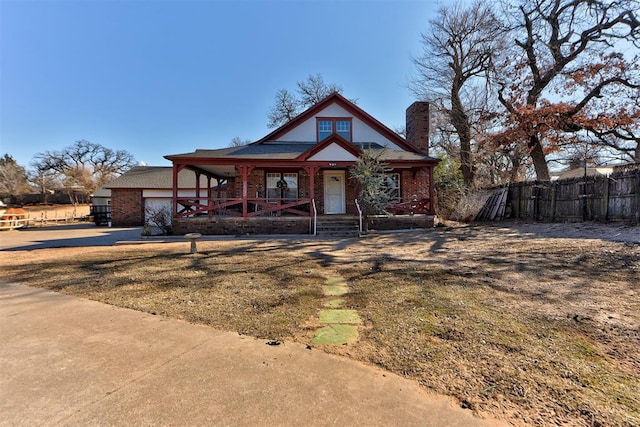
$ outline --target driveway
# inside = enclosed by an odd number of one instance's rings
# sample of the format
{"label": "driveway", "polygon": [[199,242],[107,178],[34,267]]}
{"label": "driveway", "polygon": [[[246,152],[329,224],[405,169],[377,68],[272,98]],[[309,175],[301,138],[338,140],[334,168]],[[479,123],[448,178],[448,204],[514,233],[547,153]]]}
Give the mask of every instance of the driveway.
{"label": "driveway", "polygon": [[115,228],[100,227],[90,223],[81,223],[83,224],[64,225],[45,227],[34,227],[0,231],[0,251],[13,250],[27,250],[47,248],[81,246],[108,246],[113,245],[118,241],[139,240],[141,235],[142,227]]}

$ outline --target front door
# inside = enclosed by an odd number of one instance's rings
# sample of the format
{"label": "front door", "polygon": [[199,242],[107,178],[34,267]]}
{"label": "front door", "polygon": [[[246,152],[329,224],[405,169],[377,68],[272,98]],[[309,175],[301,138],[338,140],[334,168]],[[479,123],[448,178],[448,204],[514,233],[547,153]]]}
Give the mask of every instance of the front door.
{"label": "front door", "polygon": [[324,208],[325,214],[345,214],[345,175],[344,171],[324,171]]}

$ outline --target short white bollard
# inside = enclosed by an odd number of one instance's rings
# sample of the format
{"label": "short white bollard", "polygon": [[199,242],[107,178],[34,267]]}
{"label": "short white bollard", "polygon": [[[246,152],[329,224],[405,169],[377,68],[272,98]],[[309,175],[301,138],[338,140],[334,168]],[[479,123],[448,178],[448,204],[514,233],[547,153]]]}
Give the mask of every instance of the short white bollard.
{"label": "short white bollard", "polygon": [[201,233],[189,233],[184,235],[185,238],[189,240],[191,244],[190,247],[190,253],[197,253],[196,240],[201,237]]}

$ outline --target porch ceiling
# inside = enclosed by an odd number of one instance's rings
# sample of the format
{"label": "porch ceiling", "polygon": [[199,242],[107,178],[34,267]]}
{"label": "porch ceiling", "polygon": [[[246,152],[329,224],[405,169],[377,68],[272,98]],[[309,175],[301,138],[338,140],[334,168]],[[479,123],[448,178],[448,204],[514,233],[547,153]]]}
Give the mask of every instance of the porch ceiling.
{"label": "porch ceiling", "polygon": [[204,171],[214,176],[221,177],[232,177],[236,176],[236,171],[234,165],[203,165],[195,164],[191,165],[202,171]]}

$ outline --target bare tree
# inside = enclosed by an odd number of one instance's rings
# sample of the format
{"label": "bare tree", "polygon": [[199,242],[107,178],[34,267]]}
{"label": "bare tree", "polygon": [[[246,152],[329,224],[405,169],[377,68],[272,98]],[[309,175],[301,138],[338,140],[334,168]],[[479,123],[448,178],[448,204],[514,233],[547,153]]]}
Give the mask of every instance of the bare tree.
{"label": "bare tree", "polygon": [[[293,119],[303,111],[308,108],[316,104],[334,92],[342,93],[343,89],[338,85],[325,83],[321,74],[309,75],[306,80],[297,82],[296,95],[286,89],[282,89],[277,92],[275,102],[268,114],[268,127],[271,128],[277,127]],[[355,102],[355,100],[350,101]]]}
{"label": "bare tree", "polygon": [[428,32],[422,34],[422,54],[412,60],[417,72],[409,86],[418,98],[427,99],[446,120],[440,121],[438,128],[444,140],[453,141],[460,159],[460,165],[465,185],[470,186],[474,183],[475,165],[476,161],[473,157],[474,123],[479,122],[488,103],[488,71],[492,64],[493,57],[501,42],[497,31],[498,21],[491,7],[484,2],[477,0],[469,6],[464,6],[459,3],[440,7],[436,18],[430,21]]}
{"label": "bare tree", "polygon": [[249,144],[253,141],[249,140],[244,140],[237,136],[233,138],[232,137],[231,143],[230,141],[229,147],[235,147],[244,146]]}
{"label": "bare tree", "polygon": [[268,114],[268,127],[273,128],[285,123],[294,118],[299,112],[299,101],[294,94],[285,89],[282,89],[277,92],[275,103],[271,108]]}
{"label": "bare tree", "polygon": [[4,157],[0,157],[0,196],[9,197],[18,197],[25,193],[31,192],[31,189],[29,185],[25,168],[17,164],[14,158],[8,154],[5,154]]}
{"label": "bare tree", "polygon": [[[499,87],[498,96],[507,113],[503,126],[507,129],[498,136],[499,141],[510,143],[514,141],[526,146],[539,180],[550,180],[546,155],[561,148],[562,144],[581,141],[587,131],[598,136],[613,147],[621,140],[638,141],[637,121],[640,117],[637,104],[631,109],[619,108],[618,100],[622,97],[628,100],[638,99],[639,91],[637,59],[638,38],[640,27],[636,14],[640,8],[637,0],[525,0],[509,4],[505,12],[513,42],[513,49],[506,51],[501,67],[496,67],[495,79]],[[624,49],[629,49],[637,54],[625,54]]]}
{"label": "bare tree", "polygon": [[44,176],[48,174],[56,174],[62,178],[65,187],[79,189],[88,195],[104,184],[113,179],[135,165],[135,160],[131,154],[123,150],[114,151],[101,145],[84,140],[80,140],[60,151],[48,151],[36,154],[32,165],[37,172],[37,176]]}
{"label": "bare tree", "polygon": [[316,104],[334,92],[342,93],[343,88],[335,84],[327,84],[325,83],[321,74],[309,75],[306,81],[301,81],[297,82],[297,89],[299,96],[300,105],[304,109]]}

